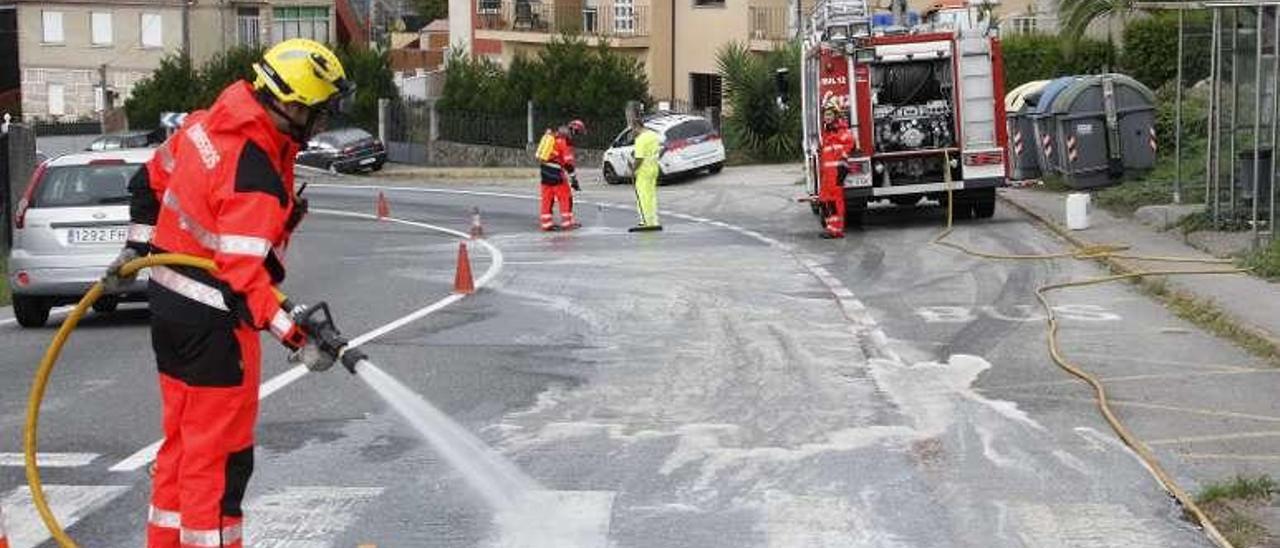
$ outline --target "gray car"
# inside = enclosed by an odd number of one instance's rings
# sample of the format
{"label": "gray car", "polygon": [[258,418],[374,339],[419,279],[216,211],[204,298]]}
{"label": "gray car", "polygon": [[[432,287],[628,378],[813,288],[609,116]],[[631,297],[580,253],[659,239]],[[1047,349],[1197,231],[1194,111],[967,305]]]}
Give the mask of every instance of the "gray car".
{"label": "gray car", "polygon": [[[22,327],[39,327],[46,323],[52,307],[77,302],[95,281],[99,280],[126,240],[129,222],[129,181],[154,153],[149,149],[71,154],[44,162],[36,171],[15,215],[13,248],[8,263],[15,317]],[[103,297],[93,306],[98,313],[111,313],[121,301],[145,301],[145,272],[120,292]]]}

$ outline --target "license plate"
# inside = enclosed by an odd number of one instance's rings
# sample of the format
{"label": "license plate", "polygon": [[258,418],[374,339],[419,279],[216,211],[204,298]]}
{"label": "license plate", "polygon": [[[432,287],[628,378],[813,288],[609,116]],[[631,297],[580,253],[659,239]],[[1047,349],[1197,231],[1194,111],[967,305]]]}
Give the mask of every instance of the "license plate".
{"label": "license plate", "polygon": [[73,244],[114,243],[124,243],[127,237],[127,227],[119,227],[87,228],[73,228],[68,231],[68,243]]}
{"label": "license plate", "polygon": [[361,160],[360,160],[359,164],[362,165],[367,165],[375,163],[378,159],[375,157],[372,157]]}

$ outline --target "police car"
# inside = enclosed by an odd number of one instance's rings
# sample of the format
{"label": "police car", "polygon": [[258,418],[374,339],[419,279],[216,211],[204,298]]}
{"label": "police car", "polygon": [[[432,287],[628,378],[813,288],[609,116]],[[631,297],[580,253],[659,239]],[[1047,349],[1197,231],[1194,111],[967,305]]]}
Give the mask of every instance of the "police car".
{"label": "police car", "polygon": [[[660,177],[664,178],[706,170],[711,173],[718,173],[723,167],[725,160],[725,149],[720,135],[707,119],[699,116],[680,114],[662,114],[645,120],[644,126],[658,133],[662,148],[659,159]],[[604,181],[610,184],[618,184],[632,180],[631,166],[634,156],[634,132],[629,128],[619,134],[605,152],[602,168]]]}

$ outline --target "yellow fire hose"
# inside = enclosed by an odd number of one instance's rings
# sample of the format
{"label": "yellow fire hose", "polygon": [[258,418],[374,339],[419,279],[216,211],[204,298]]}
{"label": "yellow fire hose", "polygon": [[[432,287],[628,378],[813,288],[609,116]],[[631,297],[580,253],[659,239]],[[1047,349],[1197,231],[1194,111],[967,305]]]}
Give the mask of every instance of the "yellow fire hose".
{"label": "yellow fire hose", "polygon": [[[102,295],[104,290],[102,283],[96,282],[65,319],[47,349],[36,371],[28,402],[26,420],[23,433],[24,445],[25,471],[33,503],[50,534],[61,547],[68,548],[77,546],[62,528],[50,509],[44,494],[36,459],[39,412],[49,377],[65,343],[84,315]],[[161,265],[194,267],[212,271],[216,269],[212,260],[181,254],[157,254],[130,261],[121,267],[122,277],[131,277],[142,269]],[[277,290],[277,296],[283,301],[284,295]]]}
{"label": "yellow fire hose", "polygon": [[[1046,294],[1056,290],[1102,284],[1151,276],[1233,274],[1246,273],[1248,269],[1230,268],[1224,269],[1181,270],[1147,270],[1044,285],[1036,289],[1036,296],[1046,314],[1049,329],[1047,335],[1050,356],[1056,365],[1087,383],[1093,389],[1099,410],[1106,421],[1125,444],[1137,454],[1168,493],[1173,496],[1192,520],[1202,528],[1211,541],[1221,548],[1233,548],[1232,544],[1221,534],[1208,516],[1162,467],[1150,449],[1124,425],[1111,409],[1104,384],[1094,375],[1066,359],[1061,349],[1058,337],[1059,323]],[[931,243],[980,258],[1002,260],[1043,260],[1065,258],[1081,260],[1110,258],[1160,262],[1203,264],[1232,264],[1228,260],[1122,254],[1129,246],[1099,245],[1080,247],[1073,252],[1037,255],[993,253],[971,249],[960,244],[943,241],[953,232],[954,192],[949,170],[945,170],[944,180],[947,194],[946,227]],[[950,164],[944,152],[944,165]]]}

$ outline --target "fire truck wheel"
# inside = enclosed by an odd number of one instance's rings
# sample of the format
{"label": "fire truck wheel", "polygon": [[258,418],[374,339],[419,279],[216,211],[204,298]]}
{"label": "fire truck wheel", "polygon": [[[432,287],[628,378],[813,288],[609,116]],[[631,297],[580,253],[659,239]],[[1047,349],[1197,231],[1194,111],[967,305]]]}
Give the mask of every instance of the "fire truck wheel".
{"label": "fire truck wheel", "polygon": [[984,198],[974,203],[974,214],[976,218],[984,219],[993,217],[996,205],[994,196],[990,198]]}

